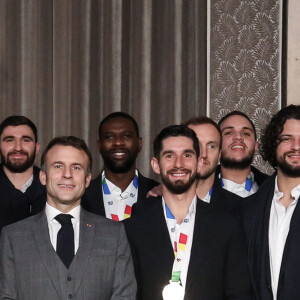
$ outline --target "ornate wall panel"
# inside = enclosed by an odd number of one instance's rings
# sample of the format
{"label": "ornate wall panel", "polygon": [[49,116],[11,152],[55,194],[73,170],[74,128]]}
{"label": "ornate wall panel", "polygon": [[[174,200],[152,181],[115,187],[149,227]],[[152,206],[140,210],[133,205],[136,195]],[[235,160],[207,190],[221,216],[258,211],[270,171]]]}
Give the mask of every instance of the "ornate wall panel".
{"label": "ornate wall panel", "polygon": [[[281,1],[277,0],[252,0],[248,1],[230,0],[211,1],[210,40],[210,116],[217,121],[224,115],[233,110],[244,111],[254,121],[259,137],[261,132],[272,115],[277,112],[281,105],[281,16],[282,12]],[[255,159],[254,164],[264,171],[269,173],[273,170],[269,165],[264,163],[258,154]]]}

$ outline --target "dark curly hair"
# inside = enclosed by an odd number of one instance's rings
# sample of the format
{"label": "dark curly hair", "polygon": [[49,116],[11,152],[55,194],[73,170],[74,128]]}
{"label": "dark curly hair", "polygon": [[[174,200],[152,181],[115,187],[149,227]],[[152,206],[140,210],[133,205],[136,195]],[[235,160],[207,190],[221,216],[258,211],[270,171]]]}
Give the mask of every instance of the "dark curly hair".
{"label": "dark curly hair", "polygon": [[300,120],[300,105],[289,105],[276,113],[269,122],[264,130],[261,141],[261,154],[264,160],[268,161],[272,167],[276,168],[277,164],[276,155],[276,150],[279,143],[279,137],[283,130],[284,125],[288,119],[293,119]]}

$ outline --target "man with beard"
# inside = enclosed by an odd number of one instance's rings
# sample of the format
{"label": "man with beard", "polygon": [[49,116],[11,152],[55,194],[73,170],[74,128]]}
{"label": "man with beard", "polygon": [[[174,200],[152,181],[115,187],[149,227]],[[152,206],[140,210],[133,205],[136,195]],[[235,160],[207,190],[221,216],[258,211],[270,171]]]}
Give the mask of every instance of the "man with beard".
{"label": "man with beard", "polygon": [[149,198],[136,204],[137,209],[135,214],[128,220],[124,222],[131,247],[138,286],[137,300],[144,300],[162,299],[167,300],[187,299],[191,300],[206,299],[214,300],[219,299],[252,299],[246,261],[246,249],[241,227],[232,217],[214,211],[211,205],[197,199],[196,194],[196,178],[199,153],[199,144],[195,132],[184,125],[172,125],[162,130],[154,140],[154,156],[150,162],[155,173],[160,174],[162,182],[162,197],[154,198]]}
{"label": "man with beard", "polygon": [[262,156],[277,170],[269,179],[264,182],[257,193],[247,199],[245,203],[244,220],[249,252],[249,268],[254,291],[257,299],[270,300],[296,300],[300,299],[300,287],[299,283],[300,273],[300,208],[298,202],[300,191],[300,106],[291,105],[282,109],[274,116],[266,127],[262,139]]}
{"label": "man with beard", "polygon": [[196,193],[199,198],[207,203],[211,203],[214,207],[231,213],[236,215],[240,215],[242,205],[240,196],[235,195],[233,197],[232,193],[222,188],[219,178],[215,175],[219,160],[222,143],[222,134],[218,126],[211,118],[205,117],[195,117],[184,123],[195,132],[198,138],[200,149],[200,154],[197,172],[197,184]]}
{"label": "man with beard", "polygon": [[246,114],[239,111],[232,111],[223,117],[218,124],[222,133],[222,145],[220,163],[220,169],[217,170],[217,175],[223,188],[241,197],[247,197],[257,191],[262,182],[269,177],[251,165],[256,150],[258,146],[255,127],[253,123]]}
{"label": "man with beard", "polygon": [[138,154],[142,148],[142,139],[139,135],[139,131],[138,126],[134,118],[127,114],[122,112],[114,112],[105,117],[101,122],[99,126],[99,138],[98,142],[99,150],[104,162],[104,170],[97,178],[93,180],[83,196],[82,205],[85,209],[93,213],[105,216],[116,221],[120,221],[131,216],[132,209],[132,205],[141,199],[145,198],[146,193],[159,183],[153,180],[145,177],[136,169],[136,161]]}
{"label": "man with beard", "polygon": [[43,209],[45,204],[45,197],[46,193],[44,187],[40,184],[39,177],[40,169],[34,166],[35,157],[39,150],[40,146],[37,136],[37,131],[36,127],[31,120],[23,116],[10,116],[3,121],[0,125],[0,152],[1,156],[0,175],[0,230],[4,226],[25,218],[37,213]]}
{"label": "man with beard", "polygon": [[[233,194],[225,189],[223,189],[218,178],[216,178],[215,173],[219,161],[222,141],[222,134],[217,124],[210,118],[202,116],[203,117],[195,117],[183,123],[195,132],[199,141],[200,153],[196,179],[197,179],[197,184],[196,193],[198,198],[208,203],[213,204],[216,208],[238,215],[240,214],[241,206],[242,204],[239,196]],[[161,196],[162,194],[161,184],[148,192],[148,196]]]}

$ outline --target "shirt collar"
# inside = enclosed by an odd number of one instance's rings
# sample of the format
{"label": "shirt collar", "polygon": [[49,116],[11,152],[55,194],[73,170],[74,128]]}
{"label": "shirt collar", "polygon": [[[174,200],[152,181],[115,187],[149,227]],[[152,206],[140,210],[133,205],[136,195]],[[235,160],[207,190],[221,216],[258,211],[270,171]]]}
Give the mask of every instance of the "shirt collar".
{"label": "shirt collar", "polygon": [[[240,184],[237,183],[228,179],[223,178],[220,172],[219,174],[219,178],[221,178],[222,182],[224,188],[232,192],[236,191],[237,190],[244,190],[249,192],[246,188],[246,181]],[[252,171],[251,171],[247,177],[250,181],[254,183],[254,175]]]}
{"label": "shirt collar", "polygon": [[33,181],[33,173],[32,175],[27,182],[25,182],[23,186],[21,188],[21,192],[24,193],[25,193],[28,187],[31,186],[31,185]]}
{"label": "shirt collar", "polygon": [[[105,177],[105,180],[111,194],[115,193],[119,195],[123,198],[128,198],[131,193],[133,188],[135,189],[134,185],[132,180],[131,182],[128,186],[124,192],[122,192],[120,188],[107,179],[105,176],[105,172],[103,169],[102,176],[102,181],[104,177]],[[135,174],[138,178],[138,172],[136,168],[135,173]]]}
{"label": "shirt collar", "polygon": [[[58,215],[64,213],[52,206],[47,202],[46,201],[45,213],[46,211],[47,220],[48,224],[52,222],[59,222],[54,218]],[[80,217],[81,205],[78,205],[75,207],[67,213],[73,216],[72,223],[76,222],[74,221],[79,221]]]}
{"label": "shirt collar", "polygon": [[[277,201],[278,201],[283,197],[283,193],[279,191],[278,184],[278,179],[276,175],[275,182],[275,187],[274,194],[275,196]],[[295,200],[299,200],[298,199],[300,195],[300,184],[298,185],[291,190],[291,195]]]}
{"label": "shirt collar", "polygon": [[[188,211],[187,215],[189,215],[191,216],[196,213],[197,196],[195,195],[191,204]],[[165,214],[165,217],[171,219],[175,219],[171,212],[167,206],[165,201],[163,197],[162,196],[162,201]]]}

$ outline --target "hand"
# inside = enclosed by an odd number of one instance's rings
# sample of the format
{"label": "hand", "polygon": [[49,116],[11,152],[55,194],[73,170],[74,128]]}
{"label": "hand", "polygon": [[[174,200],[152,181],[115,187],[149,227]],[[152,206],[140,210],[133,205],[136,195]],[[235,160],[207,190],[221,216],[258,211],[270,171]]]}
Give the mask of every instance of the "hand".
{"label": "hand", "polygon": [[156,186],[147,193],[147,197],[157,197],[162,195],[162,186],[161,184],[157,186]]}

